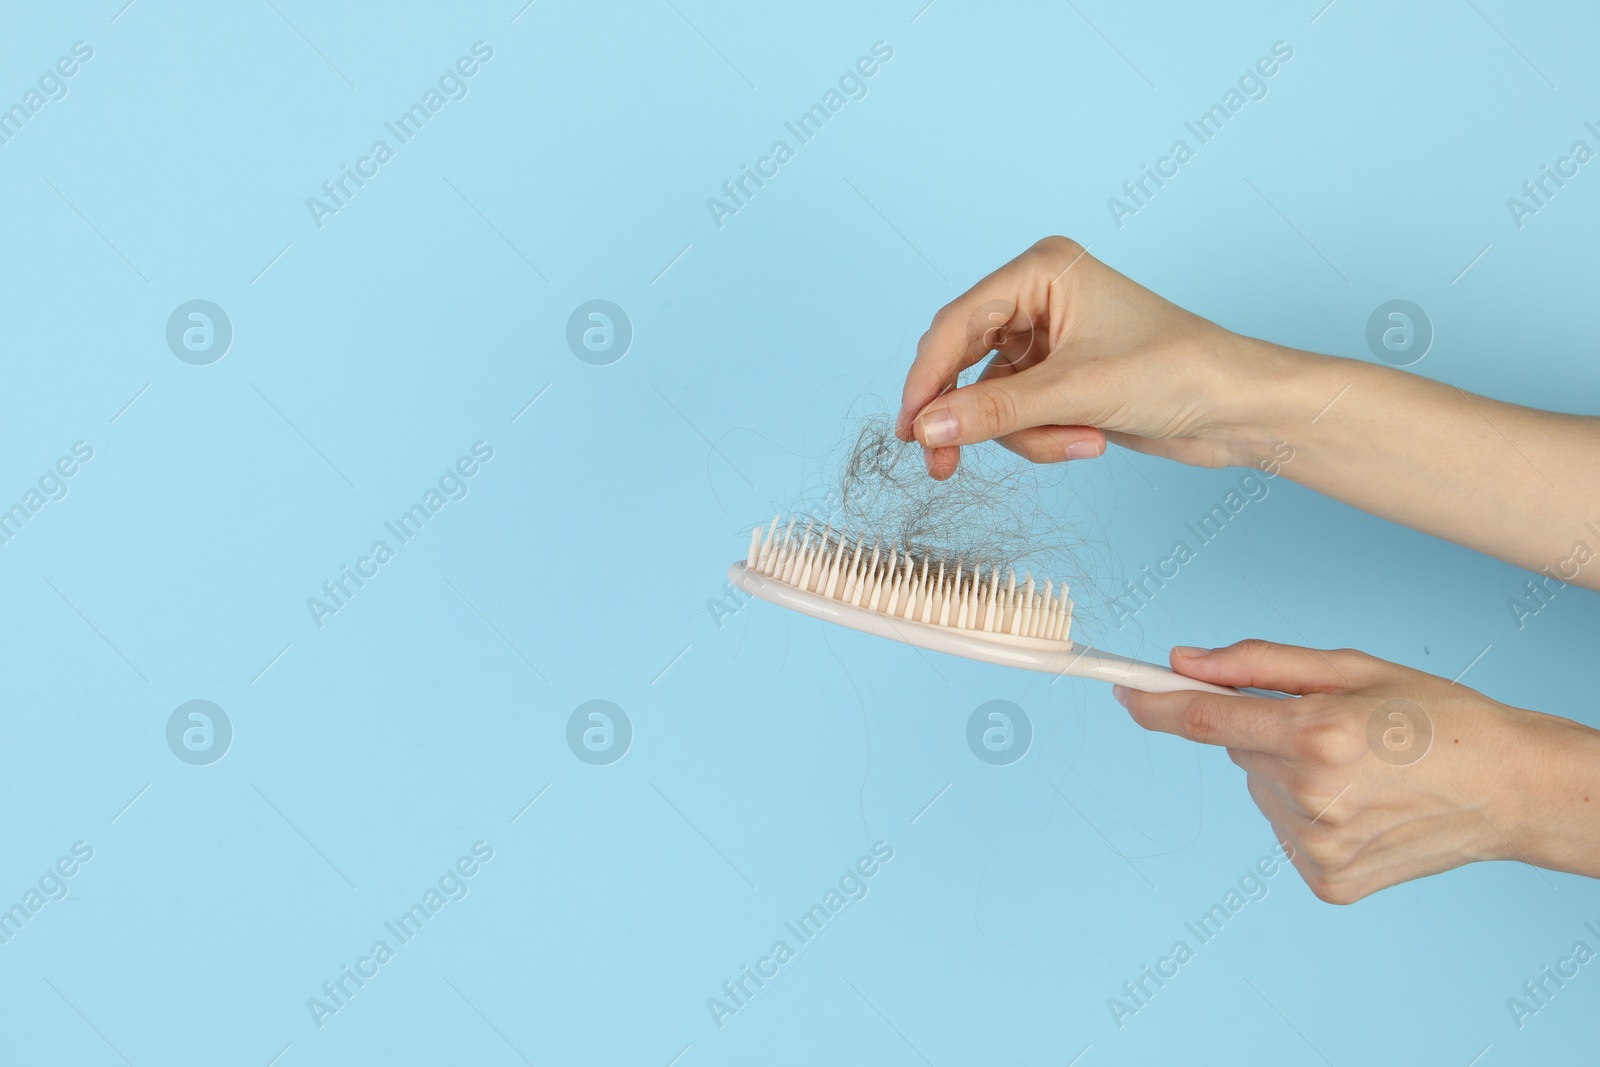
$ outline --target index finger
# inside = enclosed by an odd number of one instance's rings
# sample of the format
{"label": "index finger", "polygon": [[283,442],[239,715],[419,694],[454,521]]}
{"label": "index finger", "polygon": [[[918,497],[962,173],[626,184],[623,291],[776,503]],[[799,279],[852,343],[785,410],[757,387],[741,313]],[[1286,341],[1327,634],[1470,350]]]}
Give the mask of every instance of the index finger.
{"label": "index finger", "polygon": [[1200,743],[1269,754],[1288,758],[1294,754],[1293,737],[1297,726],[1293,698],[1286,700],[1265,697],[1231,696],[1193,691],[1150,693],[1128,690],[1119,686],[1113,692],[1138,724],[1147,729],[1170,733]]}
{"label": "index finger", "polygon": [[919,339],[916,356],[903,388],[901,406],[896,422],[896,435],[908,442],[913,439],[912,424],[924,407],[953,385],[958,375],[998,347],[1014,359],[1024,357],[1029,349],[1048,345],[1047,326],[1049,279],[1041,266],[1043,241],[985,277],[936,313],[927,332]]}

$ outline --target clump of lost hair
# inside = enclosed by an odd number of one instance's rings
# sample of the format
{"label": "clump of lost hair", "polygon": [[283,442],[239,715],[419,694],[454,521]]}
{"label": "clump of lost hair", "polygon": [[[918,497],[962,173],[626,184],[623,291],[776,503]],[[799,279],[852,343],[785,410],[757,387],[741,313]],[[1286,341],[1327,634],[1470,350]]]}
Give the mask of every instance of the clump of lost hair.
{"label": "clump of lost hair", "polygon": [[869,536],[912,557],[991,568],[1026,570],[1066,580],[1075,568],[1075,550],[1082,540],[1070,535],[1055,507],[1064,472],[1059,468],[1037,466],[991,442],[963,448],[959,467],[949,479],[937,482],[928,474],[920,444],[898,440],[891,415],[877,413],[848,419],[837,457],[828,518],[833,528]]}
{"label": "clump of lost hair", "polygon": [[1100,491],[1116,489],[1105,470],[1065,463],[1036,464],[991,441],[963,448],[955,474],[941,482],[930,477],[920,443],[901,441],[894,433],[895,419],[880,397],[866,395],[854,403],[832,448],[816,458],[802,491],[785,514],[821,538],[857,540],[912,559],[985,574],[1014,571],[1019,582],[1030,576],[1068,585],[1077,604],[1075,627],[1088,640],[1098,620],[1116,613],[1111,608],[1124,586],[1121,562],[1102,540]]}

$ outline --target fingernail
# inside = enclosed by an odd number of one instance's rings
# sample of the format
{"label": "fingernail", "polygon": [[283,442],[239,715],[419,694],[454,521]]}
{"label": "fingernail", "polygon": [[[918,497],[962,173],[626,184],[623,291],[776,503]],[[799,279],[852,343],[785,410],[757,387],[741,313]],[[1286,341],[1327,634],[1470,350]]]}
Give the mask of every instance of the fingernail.
{"label": "fingernail", "polygon": [[1101,450],[1097,442],[1090,440],[1078,440],[1068,444],[1065,451],[1067,460],[1072,460],[1096,458],[1101,454]]}
{"label": "fingernail", "polygon": [[921,438],[925,446],[937,446],[953,443],[958,434],[957,421],[947,410],[924,415],[920,418]]}
{"label": "fingernail", "polygon": [[1120,685],[1113,685],[1112,694],[1115,700],[1125,708],[1127,705],[1128,690]]}
{"label": "fingernail", "polygon": [[1199,658],[1209,655],[1211,650],[1192,646],[1175,646],[1172,651],[1176,655],[1185,658]]}

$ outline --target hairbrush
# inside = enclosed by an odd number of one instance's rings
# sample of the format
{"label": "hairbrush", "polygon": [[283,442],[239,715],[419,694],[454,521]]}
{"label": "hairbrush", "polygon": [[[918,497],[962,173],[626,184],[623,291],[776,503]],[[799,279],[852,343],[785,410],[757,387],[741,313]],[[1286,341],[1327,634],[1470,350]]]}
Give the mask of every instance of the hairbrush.
{"label": "hairbrush", "polygon": [[1077,645],[1071,640],[1072,604],[1065,586],[994,567],[985,570],[969,561],[948,561],[826,526],[818,532],[813,519],[797,532],[797,517],[780,530],[781,514],[766,530],[754,529],[746,559],[732,563],[727,574],[733,585],[758,598],[839,625],[927,649],[999,665],[1110,682],[1146,692],[1195,690],[1234,695],[1240,691],[1185,677],[1167,667]]}

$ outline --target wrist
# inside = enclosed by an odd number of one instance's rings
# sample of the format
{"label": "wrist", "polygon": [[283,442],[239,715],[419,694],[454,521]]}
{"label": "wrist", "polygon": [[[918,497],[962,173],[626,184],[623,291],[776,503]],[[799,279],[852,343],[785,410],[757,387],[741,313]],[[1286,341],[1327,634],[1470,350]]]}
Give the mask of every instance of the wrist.
{"label": "wrist", "polygon": [[1224,371],[1215,377],[1216,389],[1211,399],[1214,436],[1222,446],[1229,466],[1259,466],[1264,462],[1284,462],[1284,457],[1311,446],[1319,416],[1365,366],[1353,361],[1298,350],[1223,330],[1211,347]]}
{"label": "wrist", "polygon": [[1500,828],[1510,841],[1500,858],[1526,861],[1547,868],[1600,878],[1600,744],[1600,732],[1565,718],[1523,710],[1514,731],[1516,738],[1504,752],[1509,758],[1497,768],[1497,804],[1505,820]]}

